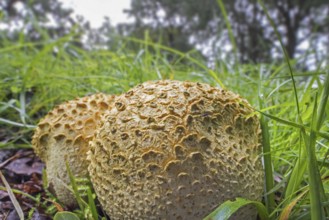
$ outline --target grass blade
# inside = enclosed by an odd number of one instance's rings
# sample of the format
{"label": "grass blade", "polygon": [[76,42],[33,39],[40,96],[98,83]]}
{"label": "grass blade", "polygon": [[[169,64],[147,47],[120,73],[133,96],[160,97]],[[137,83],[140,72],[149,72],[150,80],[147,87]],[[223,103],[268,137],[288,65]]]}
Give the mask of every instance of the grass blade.
{"label": "grass blade", "polygon": [[207,72],[215,81],[221,88],[226,88],[223,82],[219,79],[217,75],[213,70],[209,68],[200,61],[192,57],[187,54],[166,46],[159,44],[138,39],[129,37],[125,37],[125,39],[130,41],[133,42],[144,44],[145,44],[155,47],[153,48],[158,48],[170,52],[188,60],[192,63],[193,63],[200,68]]}
{"label": "grass blade", "polygon": [[265,206],[262,203],[245,199],[241,198],[238,198],[234,201],[227,201],[225,202],[221,205],[214,211],[202,220],[226,220],[240,208],[247,205],[253,205],[257,208],[260,219],[265,220],[269,219],[269,216]]}
{"label": "grass blade", "polygon": [[89,186],[87,189],[88,202],[89,206],[89,208],[90,208],[93,219],[98,219],[98,214],[96,206],[94,200],[92,192]]}
{"label": "grass blade", "polygon": [[264,11],[266,16],[274,30],[275,33],[278,38],[279,42],[284,54],[284,56],[288,66],[290,75],[292,81],[294,92],[295,101],[297,110],[297,114],[299,123],[302,123],[302,119],[301,117],[299,104],[297,91],[296,87],[296,83],[294,77],[291,65],[289,56],[283,44],[281,36],[273,20],[269,14],[268,11],[264,5],[263,1],[262,0],[258,0],[261,6]]}
{"label": "grass blade", "polygon": [[[296,167],[297,168],[293,168],[291,173],[289,179],[285,192],[286,201],[285,205],[288,205],[298,189],[303,179],[304,174],[307,168],[307,163],[306,152],[305,150],[301,150],[301,151],[297,160],[294,167]],[[300,149],[302,149],[303,149],[301,141],[300,142]]]}
{"label": "grass blade", "polygon": [[19,111],[21,120],[24,123],[22,124],[26,124],[26,119],[25,121],[26,115],[26,107],[25,96],[25,92],[24,91],[20,92],[20,113]]}
{"label": "grass blade", "polygon": [[314,109],[312,118],[311,131],[309,137],[303,132],[306,145],[307,156],[308,162],[309,182],[310,192],[311,214],[312,219],[317,220],[324,219],[324,210],[322,204],[322,199],[324,196],[324,192],[320,174],[318,169],[318,165],[315,153],[316,137],[316,132],[315,134],[317,123],[317,95],[314,103]]}
{"label": "grass blade", "polygon": [[[28,198],[37,203],[41,203],[39,202],[41,201],[31,195],[20,190],[15,189],[11,189],[13,193],[19,194]],[[8,189],[5,187],[0,186],[0,190],[3,190],[4,191]]]}
{"label": "grass blade", "polygon": [[[268,213],[270,213],[274,210],[275,206],[274,196],[274,192],[268,193],[273,189],[274,185],[273,170],[272,166],[271,155],[270,136],[269,134],[268,123],[264,115],[261,115],[260,121],[262,133],[262,142],[264,159],[265,177],[265,201]],[[259,96],[259,102],[260,108],[263,108],[264,103],[263,102],[261,98]]]}
{"label": "grass blade", "polygon": [[[302,118],[300,112],[300,110],[296,85],[291,65],[289,56],[283,44],[281,36],[273,20],[269,14],[262,0],[258,0],[261,6],[264,11],[266,16],[274,30],[275,33],[279,41],[284,54],[284,57],[287,63],[289,70],[289,71],[293,86],[295,101],[297,112],[297,117],[299,124],[303,124]],[[292,181],[289,180],[286,192],[285,191],[285,196],[287,197],[291,197],[292,195],[300,184],[302,180],[299,176],[306,171],[306,166],[303,160],[305,157],[306,152],[302,147],[300,150],[300,155],[298,160],[297,160],[292,172]]]}
{"label": "grass blade", "polygon": [[[267,117],[272,119],[282,124],[290,126],[295,128],[302,129],[307,130],[305,131],[310,131],[311,128],[308,127],[301,124],[300,124],[283,119],[267,113],[263,112],[264,111],[254,110],[262,114]],[[325,132],[317,131],[314,132],[321,137],[327,139],[325,140],[329,140],[329,134]]]}
{"label": "grass blade", "polygon": [[24,220],[24,214],[21,207],[20,206],[16,198],[15,197],[13,192],[11,188],[3,175],[1,171],[0,172],[0,176],[2,181],[5,186],[11,201],[12,201],[13,204],[18,215],[20,219],[20,220]]}
{"label": "grass blade", "polygon": [[[316,124],[313,130],[313,131],[317,136],[319,131],[325,119],[325,115],[326,107],[328,101],[329,93],[329,73],[327,73],[326,76],[324,83],[324,86],[321,94],[320,103],[317,114]],[[318,188],[321,190],[322,201],[327,201],[327,197],[324,190],[320,174],[318,176],[318,181],[320,181],[321,187],[322,188]],[[327,206],[324,206],[324,210],[327,216],[329,214],[329,210]]]}
{"label": "grass blade", "polygon": [[225,20],[225,21],[229,35],[229,38],[233,47],[234,55],[236,63],[238,61],[237,54],[237,48],[234,36],[230,22],[228,18],[228,16],[224,5],[222,0],[217,0],[217,2],[219,6]]}
{"label": "grass blade", "polygon": [[324,201],[326,200],[324,191],[321,179],[318,168],[317,159],[315,153],[316,135],[319,135],[323,137],[319,131],[320,128],[324,119],[325,108],[327,103],[329,91],[329,74],[327,74],[325,79],[324,88],[321,95],[321,99],[319,108],[317,110],[317,97],[315,100],[313,111],[311,131],[309,138],[305,133],[303,134],[306,145],[307,152],[302,150],[290,177],[290,180],[286,189],[286,197],[292,197],[292,196],[298,188],[302,180],[305,170],[309,167],[308,171],[310,176],[310,192],[313,196],[313,200],[312,198],[310,202],[314,204],[310,206],[317,211],[311,211],[311,215],[312,215],[314,219],[324,217],[323,209],[321,207],[321,200]]}
{"label": "grass blade", "polygon": [[324,120],[326,105],[328,100],[329,92],[329,71],[326,75],[326,78],[324,84],[324,88],[322,92],[321,97],[320,103],[317,115],[316,130],[317,131],[319,130]]}
{"label": "grass blade", "polygon": [[34,125],[24,124],[12,121],[2,118],[0,118],[0,123],[3,123],[15,126],[29,128],[36,128],[36,126]]}
{"label": "grass blade", "polygon": [[66,167],[69,177],[70,181],[70,185],[72,186],[74,197],[75,195],[78,204],[81,210],[85,210],[84,209],[82,198],[81,198],[79,193],[77,184],[74,176],[71,170],[67,161],[67,159],[65,163]]}
{"label": "grass blade", "polygon": [[295,198],[294,197],[293,201],[286,206],[281,213],[280,218],[279,216],[279,220],[288,220],[289,218],[289,216],[292,210],[300,199],[309,191],[307,190],[306,190]]}

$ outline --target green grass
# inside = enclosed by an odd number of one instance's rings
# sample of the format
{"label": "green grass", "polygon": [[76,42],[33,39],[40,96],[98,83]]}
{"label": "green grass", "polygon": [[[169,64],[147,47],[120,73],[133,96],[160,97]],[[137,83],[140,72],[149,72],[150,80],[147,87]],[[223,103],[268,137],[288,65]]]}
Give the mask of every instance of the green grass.
{"label": "green grass", "polygon": [[[48,111],[61,102],[92,93],[100,92],[119,94],[138,84],[148,80],[163,79],[189,80],[208,83],[214,86],[226,88],[240,94],[254,106],[262,120],[266,187],[264,194],[264,203],[270,219],[311,219],[321,219],[329,216],[327,209],[328,201],[325,195],[329,190],[328,178],[329,154],[329,122],[327,117],[329,110],[327,103],[329,88],[328,70],[322,68],[312,72],[302,72],[295,68],[295,61],[286,60],[281,63],[245,65],[239,64],[231,65],[224,60],[217,60],[212,69],[208,68],[206,62],[192,51],[186,54],[147,40],[125,39],[126,43],[135,43],[140,49],[135,53],[124,46],[116,51],[100,50],[86,51],[76,47],[70,42],[71,36],[67,36],[55,41],[47,41],[34,44],[27,42],[6,42],[6,46],[0,49],[0,139],[0,149],[17,148],[29,148],[34,126]],[[94,205],[92,191],[86,190],[87,199],[76,213],[82,217],[89,208],[89,216],[95,216],[97,211]],[[20,193],[14,188],[13,193]],[[226,203],[235,208],[231,203]],[[49,212],[55,214],[54,210]]]}

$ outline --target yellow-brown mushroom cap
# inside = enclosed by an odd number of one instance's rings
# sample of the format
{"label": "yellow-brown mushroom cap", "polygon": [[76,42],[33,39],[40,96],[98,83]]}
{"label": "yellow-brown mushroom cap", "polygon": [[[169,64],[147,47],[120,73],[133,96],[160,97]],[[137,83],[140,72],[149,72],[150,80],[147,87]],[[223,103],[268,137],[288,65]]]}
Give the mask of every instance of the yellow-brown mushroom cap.
{"label": "yellow-brown mushroom cap", "polygon": [[[88,160],[90,160],[89,171],[97,196],[104,209],[112,219],[200,219],[209,213],[224,201],[241,197],[253,200],[261,200],[263,189],[263,170],[260,156],[261,150],[259,138],[260,134],[259,122],[252,109],[246,100],[231,92],[212,87],[206,84],[165,80],[164,81],[146,82],[115,98],[110,111],[106,113],[103,124],[98,130],[95,137],[91,142]],[[251,207],[247,207],[237,212],[238,219],[252,219],[256,217],[256,211]]]}
{"label": "yellow-brown mushroom cap", "polygon": [[67,188],[69,184],[69,179],[65,163],[67,161],[74,175],[80,177],[87,177],[87,170],[88,164],[86,160],[86,153],[89,149],[88,143],[91,139],[97,126],[98,126],[105,111],[109,110],[110,104],[113,100],[114,96],[99,93],[81,98],[77,98],[66,102],[56,107],[45,116],[39,123],[32,139],[32,145],[37,155],[45,162],[46,166],[48,181],[50,188],[61,202],[68,206],[75,206],[76,204],[74,197]]}

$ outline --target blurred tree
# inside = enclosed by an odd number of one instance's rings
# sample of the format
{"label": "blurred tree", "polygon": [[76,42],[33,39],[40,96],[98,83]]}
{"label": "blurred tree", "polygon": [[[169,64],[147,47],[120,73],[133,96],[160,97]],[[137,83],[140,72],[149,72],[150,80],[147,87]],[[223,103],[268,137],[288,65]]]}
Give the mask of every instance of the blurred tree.
{"label": "blurred tree", "polygon": [[111,21],[109,17],[105,17],[103,22],[101,26],[98,28],[91,28],[87,31],[85,33],[85,37],[86,41],[84,46],[88,49],[96,48],[107,49],[114,51],[116,51],[123,47],[124,42],[123,44],[122,36],[119,35],[116,28],[111,24]]}
{"label": "blurred tree", "polygon": [[[127,35],[142,37],[145,30],[149,30],[153,40],[159,41],[168,46],[173,47],[182,51],[187,51],[194,47],[205,48],[210,48],[207,53],[214,56],[229,45],[227,30],[223,17],[216,0],[186,0],[182,1],[168,0],[134,0],[131,4],[131,9],[126,11],[128,15],[134,17],[135,21],[133,24],[124,24],[119,27],[121,33]],[[328,0],[269,0],[264,3],[282,37],[285,49],[291,58],[295,57],[299,45],[306,40],[316,40],[329,34],[329,21],[328,17],[329,9],[329,5]],[[264,62],[272,60],[281,54],[278,50],[280,46],[273,30],[262,8],[256,0],[223,0],[233,30],[238,51],[238,57],[241,62]]]}
{"label": "blurred tree", "polygon": [[0,2],[1,20],[0,18],[1,33],[0,37],[11,40],[16,40],[20,37],[24,36],[24,39],[30,41],[37,41],[49,39],[57,39],[72,32],[72,28],[76,27],[76,31],[75,36],[78,43],[80,40],[82,29],[89,29],[89,24],[81,16],[73,19],[73,10],[63,7],[62,3],[57,0],[48,1],[42,0],[1,0]]}
{"label": "blurred tree", "polygon": [[193,49],[192,42],[194,41],[193,37],[198,38],[210,37],[214,31],[213,28],[217,29],[217,24],[215,28],[210,24],[219,12],[219,7],[212,7],[214,0],[208,0],[201,1],[193,0],[180,1],[170,0],[136,0],[131,2],[131,9],[125,11],[130,16],[134,17],[136,23],[132,24],[120,24],[119,29],[120,33],[124,35],[130,35],[142,38],[144,35],[145,30],[148,30],[153,41],[160,42],[166,45],[185,52]]}

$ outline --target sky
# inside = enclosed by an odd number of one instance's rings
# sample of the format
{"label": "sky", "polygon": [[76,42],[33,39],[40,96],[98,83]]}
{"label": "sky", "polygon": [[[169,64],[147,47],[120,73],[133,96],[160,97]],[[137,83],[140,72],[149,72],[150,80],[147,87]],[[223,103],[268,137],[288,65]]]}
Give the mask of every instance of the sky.
{"label": "sky", "polygon": [[90,21],[91,26],[95,28],[100,27],[104,20],[104,17],[107,16],[109,17],[112,25],[115,25],[121,22],[129,21],[127,17],[123,12],[123,9],[129,9],[131,0],[73,0],[60,0],[63,4],[65,6],[69,7],[73,9],[75,14],[84,16],[86,20]]}

